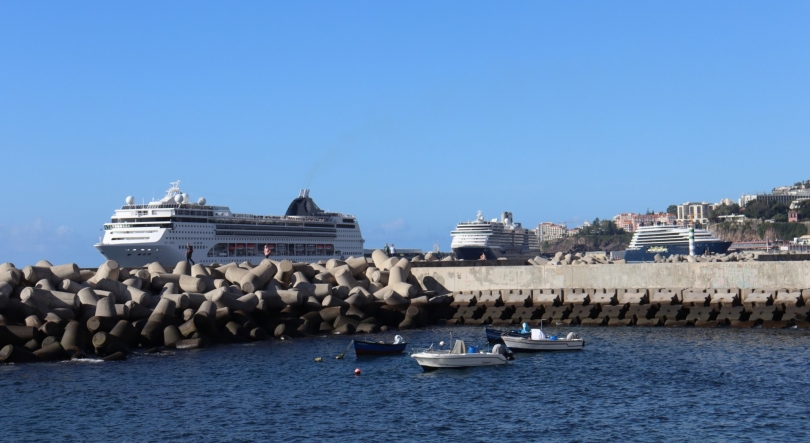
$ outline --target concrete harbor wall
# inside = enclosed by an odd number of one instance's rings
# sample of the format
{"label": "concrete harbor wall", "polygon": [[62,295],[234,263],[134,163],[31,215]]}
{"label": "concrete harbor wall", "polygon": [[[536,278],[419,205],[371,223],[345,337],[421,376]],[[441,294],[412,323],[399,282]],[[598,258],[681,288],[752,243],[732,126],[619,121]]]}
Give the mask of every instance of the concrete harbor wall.
{"label": "concrete harbor wall", "polygon": [[478,290],[522,289],[603,288],[627,289],[634,288],[756,289],[765,288],[810,288],[810,261],[796,262],[660,263],[613,265],[549,266],[518,266],[413,268],[412,272],[419,281],[427,280],[427,286],[437,285],[451,292]]}
{"label": "concrete harbor wall", "polygon": [[333,259],[322,263],[294,263],[287,260],[205,266],[181,262],[169,270],[156,262],[142,268],[124,269],[110,259],[94,270],[81,269],[74,264],[53,265],[45,260],[20,269],[11,263],[0,264],[0,364],[87,358],[121,361],[132,351],[153,352],[163,348],[188,349],[212,345],[329,334],[349,334],[411,329],[434,325],[516,325],[520,323],[566,325],[810,328],[810,262],[687,262],[644,264],[586,264],[584,259],[565,258],[558,264],[509,265],[480,263],[433,267],[387,255],[378,249],[368,258]]}

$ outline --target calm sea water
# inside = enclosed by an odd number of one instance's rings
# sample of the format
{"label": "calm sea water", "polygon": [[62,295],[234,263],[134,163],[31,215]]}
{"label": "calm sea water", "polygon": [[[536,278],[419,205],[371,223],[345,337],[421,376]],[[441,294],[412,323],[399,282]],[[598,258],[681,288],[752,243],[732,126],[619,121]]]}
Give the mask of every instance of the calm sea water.
{"label": "calm sea water", "polygon": [[[810,441],[810,331],[798,330],[659,328],[547,328],[551,333],[575,330],[587,340],[581,352],[520,354],[510,366],[424,372],[408,355],[357,359],[351,350],[342,361],[333,358],[343,351],[351,338],[334,336],[132,356],[128,361],[115,363],[72,362],[0,366],[0,393],[3,399],[1,440],[6,441],[122,441],[126,442],[335,441],[391,442],[400,441]],[[449,327],[401,333],[412,345],[425,346],[455,337],[472,344],[485,344],[483,328]],[[394,334],[373,334],[374,339],[391,339]],[[359,377],[352,374],[356,367],[363,371]]]}

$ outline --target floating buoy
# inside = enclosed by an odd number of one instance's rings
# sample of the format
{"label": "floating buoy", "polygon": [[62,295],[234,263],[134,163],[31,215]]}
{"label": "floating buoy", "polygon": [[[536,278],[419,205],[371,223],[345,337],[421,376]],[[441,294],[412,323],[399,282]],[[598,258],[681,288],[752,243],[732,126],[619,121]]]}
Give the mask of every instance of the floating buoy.
{"label": "floating buoy", "polygon": [[361,375],[361,370],[358,368],[357,367],[354,371],[354,374],[357,376]]}
{"label": "floating buoy", "polygon": [[439,346],[444,346],[445,342],[444,344],[444,341],[440,341]]}
{"label": "floating buoy", "polygon": [[316,359],[315,357],[315,362],[322,362],[322,358],[321,357],[317,357]]}

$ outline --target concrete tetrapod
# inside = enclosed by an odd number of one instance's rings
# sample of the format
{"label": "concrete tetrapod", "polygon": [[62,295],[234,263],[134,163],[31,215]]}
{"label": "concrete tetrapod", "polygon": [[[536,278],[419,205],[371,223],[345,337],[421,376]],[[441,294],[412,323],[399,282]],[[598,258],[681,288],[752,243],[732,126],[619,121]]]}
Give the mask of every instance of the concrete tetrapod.
{"label": "concrete tetrapod", "polygon": [[13,288],[12,285],[4,281],[0,281],[0,309],[4,308],[8,305],[10,297],[13,292]]}
{"label": "concrete tetrapod", "polygon": [[178,294],[180,293],[179,288],[177,283],[173,282],[166,282],[162,287],[160,290],[159,295],[161,296],[169,294]]}
{"label": "concrete tetrapod", "polygon": [[280,311],[285,308],[287,305],[278,293],[269,292],[265,291],[258,291],[254,294],[259,298],[259,303],[256,308],[266,312]]}
{"label": "concrete tetrapod", "polygon": [[357,281],[352,274],[348,266],[333,269],[333,273],[338,286],[342,286],[347,288],[350,290],[358,285]]}
{"label": "concrete tetrapod", "polygon": [[119,320],[110,332],[109,335],[113,337],[126,346],[132,346],[136,343],[137,337],[137,332],[130,322],[125,320]]}
{"label": "concrete tetrapod", "polygon": [[150,294],[147,293],[139,289],[125,285],[120,282],[104,278],[106,279],[100,279],[96,284],[96,289],[105,290],[110,292],[116,295],[116,300],[122,303],[130,300],[143,305],[149,305]]}
{"label": "concrete tetrapod", "polygon": [[40,358],[27,348],[20,346],[8,344],[4,346],[0,351],[0,363],[27,363],[40,361]]}
{"label": "concrete tetrapod", "polygon": [[206,266],[201,264],[196,264],[191,267],[190,275],[193,277],[211,277],[211,274]]}
{"label": "concrete tetrapod", "polygon": [[161,345],[165,320],[172,317],[174,312],[175,306],[174,302],[168,299],[161,299],[141,331],[141,335],[144,346],[149,347]]}
{"label": "concrete tetrapod", "polygon": [[392,284],[399,283],[405,283],[407,277],[405,274],[404,269],[396,266],[395,266],[390,270],[388,271],[389,275],[388,278],[388,282],[387,286],[391,286]]}
{"label": "concrete tetrapod", "polygon": [[204,301],[193,317],[194,326],[201,332],[206,335],[212,335],[216,333],[216,305],[210,301]]}
{"label": "concrete tetrapod", "polygon": [[191,267],[187,261],[179,261],[173,269],[172,273],[178,275],[190,275],[190,273]]}
{"label": "concrete tetrapod", "polygon": [[100,331],[109,332],[117,325],[118,319],[111,317],[104,317],[94,316],[87,320],[86,325],[88,331],[95,333]]}
{"label": "concrete tetrapod", "polygon": [[119,276],[119,265],[116,261],[112,260],[108,260],[101,265],[100,265],[94,276],[88,281],[91,285],[95,285],[96,282],[102,279],[107,278],[112,280],[117,281]]}
{"label": "concrete tetrapod", "polygon": [[379,249],[375,249],[372,253],[371,257],[375,267],[382,270],[383,265],[389,258],[387,254],[383,251]]}
{"label": "concrete tetrapod", "polygon": [[345,263],[349,268],[352,275],[356,277],[364,273],[369,266],[368,262],[363,257],[357,258],[353,257],[349,257]]}
{"label": "concrete tetrapod", "polygon": [[411,273],[411,264],[409,260],[405,258],[403,258],[398,260],[394,266],[394,267],[402,269],[403,275],[406,279]]}
{"label": "concrete tetrapod", "polygon": [[243,275],[239,281],[240,288],[245,292],[254,292],[261,289],[274,277],[277,272],[275,264],[269,260],[263,260],[259,265]]}
{"label": "concrete tetrapod", "polygon": [[55,342],[33,352],[34,354],[39,360],[44,361],[56,361],[65,360],[69,358],[68,354],[59,342]]}
{"label": "concrete tetrapod", "polygon": [[181,324],[178,328],[179,332],[186,338],[189,338],[196,333],[198,333],[198,330],[194,322],[193,315],[192,318]]}
{"label": "concrete tetrapod", "polygon": [[50,281],[53,277],[50,267],[36,266],[26,266],[22,271],[23,278],[30,284],[35,284],[39,281],[45,279]]}
{"label": "concrete tetrapod", "polygon": [[125,304],[128,308],[129,312],[128,319],[134,321],[143,319],[147,319],[151,314],[152,310],[146,307],[136,303],[129,301]]}
{"label": "concrete tetrapod", "polygon": [[115,297],[106,297],[99,299],[97,303],[96,302],[95,316],[101,317],[116,318],[117,316],[117,312],[115,306]]}
{"label": "concrete tetrapod", "polygon": [[76,293],[79,300],[79,303],[83,306],[96,306],[100,298],[92,288],[84,287]]}
{"label": "concrete tetrapod", "polygon": [[185,293],[180,294],[165,294],[160,297],[166,298],[174,302],[177,310],[184,310],[189,307],[190,303],[190,297]]}
{"label": "concrete tetrapod", "polygon": [[64,264],[55,266],[51,266],[50,269],[52,276],[58,279],[65,280],[79,280],[80,268],[74,263],[68,263]]}
{"label": "concrete tetrapod", "polygon": [[289,260],[286,259],[279,262],[276,262],[277,272],[274,278],[279,282],[284,283],[289,283],[291,277],[294,271],[293,263]]}
{"label": "concrete tetrapod", "polygon": [[180,332],[177,326],[173,325],[169,325],[164,328],[163,334],[164,346],[171,347],[175,347],[176,343],[184,338]]}
{"label": "concrete tetrapod", "polygon": [[214,296],[212,301],[215,303],[218,308],[227,308],[232,311],[241,310],[246,311],[253,310],[250,306],[244,302],[238,299],[233,297],[232,294],[225,292],[221,292]]}
{"label": "concrete tetrapod", "polygon": [[187,292],[204,292],[205,288],[205,283],[202,279],[185,275],[165,274],[153,274],[151,284],[152,288],[159,291],[167,283],[172,282],[178,285],[181,290]]}

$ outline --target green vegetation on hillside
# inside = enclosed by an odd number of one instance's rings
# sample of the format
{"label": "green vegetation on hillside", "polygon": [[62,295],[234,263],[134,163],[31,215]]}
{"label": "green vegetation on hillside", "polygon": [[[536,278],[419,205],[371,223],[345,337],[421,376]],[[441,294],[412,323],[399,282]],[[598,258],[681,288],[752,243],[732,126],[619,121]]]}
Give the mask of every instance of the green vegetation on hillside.
{"label": "green vegetation on hillside", "polygon": [[[760,200],[754,200],[747,203],[744,209],[744,213],[747,218],[754,219],[773,220],[777,222],[787,222],[788,218],[789,205],[773,202],[767,202]],[[810,200],[799,202],[797,212],[799,221],[810,221]]]}
{"label": "green vegetation on hillside", "polygon": [[767,202],[763,200],[752,200],[745,205],[744,212],[745,216],[750,219],[761,219],[765,220],[772,219],[778,222],[787,222],[788,205],[774,202]]}
{"label": "green vegetation on hillside", "polygon": [[810,200],[799,203],[797,211],[799,221],[810,221]]}
{"label": "green vegetation on hillside", "polygon": [[[757,232],[760,238],[765,239],[776,239],[789,241],[793,239],[807,234],[808,231],[805,225],[801,223],[762,223],[757,228]],[[775,237],[768,235],[770,230]]]}
{"label": "green vegetation on hillside", "polygon": [[601,220],[597,217],[590,226],[583,226],[575,236],[578,240],[579,244],[583,244],[591,250],[604,250],[605,246],[619,244],[627,246],[632,238],[632,234],[620,228],[611,220]]}

